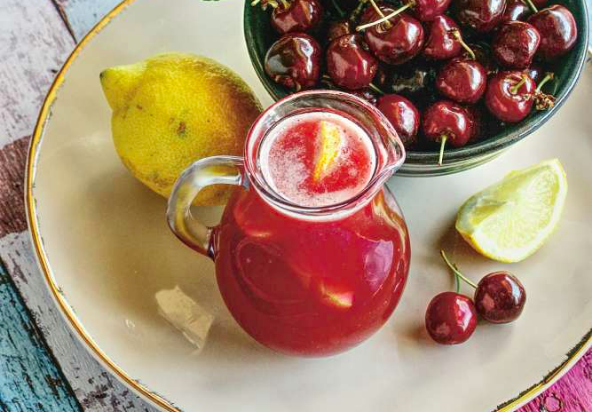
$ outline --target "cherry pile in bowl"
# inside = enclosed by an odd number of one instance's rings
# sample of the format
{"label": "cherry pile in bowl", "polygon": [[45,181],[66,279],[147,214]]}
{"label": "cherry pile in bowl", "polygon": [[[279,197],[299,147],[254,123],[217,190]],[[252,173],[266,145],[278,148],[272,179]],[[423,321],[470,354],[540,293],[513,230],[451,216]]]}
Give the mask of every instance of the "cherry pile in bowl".
{"label": "cherry pile in bowl", "polygon": [[494,135],[507,124],[521,122],[534,110],[544,110],[554,106],[554,97],[542,90],[553,78],[552,68],[576,43],[578,31],[573,14],[561,4],[550,5],[548,0],[405,0],[401,1],[351,0],[253,0],[252,6],[270,10],[269,19],[278,37],[266,53],[264,64],[266,74],[275,82],[294,92],[304,89],[321,88],[335,88],[352,93],[373,103],[384,113],[398,133],[408,150],[439,150],[441,165],[446,146],[457,148]]}

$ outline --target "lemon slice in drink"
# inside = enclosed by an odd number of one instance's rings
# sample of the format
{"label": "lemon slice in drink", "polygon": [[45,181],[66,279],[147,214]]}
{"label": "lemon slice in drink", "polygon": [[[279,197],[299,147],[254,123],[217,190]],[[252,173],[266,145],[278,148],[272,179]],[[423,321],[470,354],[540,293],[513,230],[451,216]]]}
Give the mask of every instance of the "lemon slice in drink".
{"label": "lemon slice in drink", "polygon": [[565,202],[568,186],[565,172],[558,159],[544,161],[525,169],[509,173],[504,179],[469,198],[461,208],[457,216],[456,229],[471,246],[482,255],[501,262],[519,262],[536,252],[544,243],[557,227]]}
{"label": "lemon slice in drink", "polygon": [[319,136],[320,140],[319,149],[319,156],[318,154],[313,176],[314,180],[318,181],[327,175],[330,171],[340,153],[342,142],[341,132],[338,126],[333,123],[326,121],[320,121],[320,131]]}

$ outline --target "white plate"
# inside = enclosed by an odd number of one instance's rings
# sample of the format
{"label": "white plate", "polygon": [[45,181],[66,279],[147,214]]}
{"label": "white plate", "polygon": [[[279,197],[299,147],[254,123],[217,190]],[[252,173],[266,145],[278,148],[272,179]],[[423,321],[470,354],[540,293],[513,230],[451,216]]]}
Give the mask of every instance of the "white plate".
{"label": "white plate", "polygon": [[[183,246],[169,231],[164,220],[165,201],[134,180],[117,158],[110,136],[110,113],[99,84],[98,73],[108,66],[134,62],[159,52],[175,50],[207,55],[233,68],[251,85],[265,105],[271,102],[251,67],[242,33],[242,1],[203,2],[195,0],[142,0],[115,10],[100,26],[117,16],[99,35],[96,28],[69,61],[44,105],[32,147],[27,186],[30,224],[41,266],[65,318],[93,354],[117,377],[166,411],[349,411],[372,410],[471,412],[514,409],[542,390],[589,348],[592,313],[592,186],[592,118],[589,105],[592,88],[592,74],[589,67],[569,100],[556,116],[539,131],[491,163],[459,175],[425,179],[395,178],[390,184],[405,211],[412,238],[413,257],[409,284],[399,308],[381,332],[359,347],[338,357],[306,360],[281,356],[257,345],[239,329],[222,304],[214,282],[212,263]],[[559,157],[567,170],[570,187],[567,204],[559,230],[541,251],[522,264],[504,265],[485,260],[470,250],[451,229],[457,207],[470,195],[503,176],[506,172],[552,157]],[[429,300],[437,293],[451,287],[451,279],[437,254],[443,246],[474,280],[494,269],[509,269],[521,278],[529,295],[524,315],[514,325],[496,326],[481,324],[471,341],[455,348],[433,345],[423,330],[424,311]],[[155,293],[177,286],[217,316],[208,343],[201,353],[158,314]]]}

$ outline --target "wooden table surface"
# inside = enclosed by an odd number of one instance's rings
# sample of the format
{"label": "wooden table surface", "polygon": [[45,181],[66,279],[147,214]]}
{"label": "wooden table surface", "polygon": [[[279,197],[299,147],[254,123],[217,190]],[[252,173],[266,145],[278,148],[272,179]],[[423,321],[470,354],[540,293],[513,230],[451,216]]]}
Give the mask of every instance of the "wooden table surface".
{"label": "wooden table surface", "polygon": [[[98,20],[117,4],[119,0],[0,0],[0,323],[0,411],[21,412],[59,411],[128,412],[151,412],[156,410],[134,395],[99,365],[70,333],[47,292],[29,241],[23,199],[23,181],[28,146],[38,111],[53,78],[75,45]],[[589,351],[570,372],[543,394],[523,408],[520,412],[592,412],[592,351]]]}

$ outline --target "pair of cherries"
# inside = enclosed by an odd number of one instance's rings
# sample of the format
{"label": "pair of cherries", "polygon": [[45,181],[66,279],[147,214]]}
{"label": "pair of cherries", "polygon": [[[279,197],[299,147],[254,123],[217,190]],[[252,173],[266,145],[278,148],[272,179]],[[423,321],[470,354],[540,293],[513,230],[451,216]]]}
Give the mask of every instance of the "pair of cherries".
{"label": "pair of cherries", "polygon": [[[457,285],[456,292],[444,292],[437,295],[431,300],[426,311],[425,322],[426,330],[435,342],[446,345],[460,344],[468,340],[476,330],[478,315],[488,322],[496,324],[508,323],[517,319],[523,311],[526,300],[526,292],[521,282],[510,273],[501,271],[491,273],[482,278],[479,283],[475,284],[463,275],[455,265],[451,264],[443,251],[440,251],[443,259],[455,275]],[[474,299],[459,293],[461,280],[467,283],[475,289]]]}

